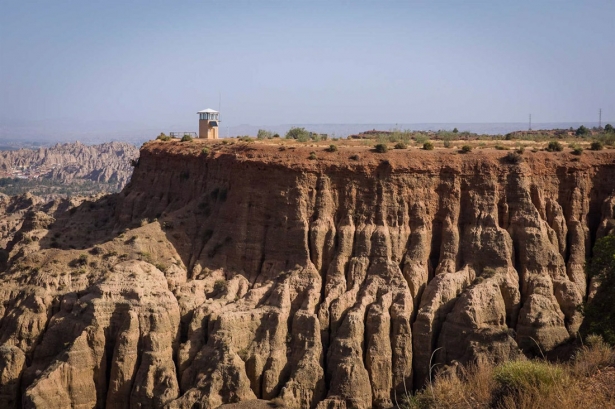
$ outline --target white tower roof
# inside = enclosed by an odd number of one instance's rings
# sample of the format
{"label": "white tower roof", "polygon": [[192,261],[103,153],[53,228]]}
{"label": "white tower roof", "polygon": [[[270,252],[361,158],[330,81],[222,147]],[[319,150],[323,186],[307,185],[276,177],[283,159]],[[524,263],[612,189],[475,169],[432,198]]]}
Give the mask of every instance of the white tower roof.
{"label": "white tower roof", "polygon": [[219,113],[219,112],[209,108],[202,110],[197,112],[197,114],[204,113]]}

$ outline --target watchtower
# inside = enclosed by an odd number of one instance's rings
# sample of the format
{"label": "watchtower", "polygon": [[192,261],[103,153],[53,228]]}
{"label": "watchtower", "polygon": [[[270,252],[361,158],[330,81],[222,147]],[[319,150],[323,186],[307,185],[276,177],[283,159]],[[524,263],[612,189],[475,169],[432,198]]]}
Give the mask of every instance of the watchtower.
{"label": "watchtower", "polygon": [[205,109],[196,113],[199,114],[199,138],[210,139],[218,139],[219,112],[212,109]]}

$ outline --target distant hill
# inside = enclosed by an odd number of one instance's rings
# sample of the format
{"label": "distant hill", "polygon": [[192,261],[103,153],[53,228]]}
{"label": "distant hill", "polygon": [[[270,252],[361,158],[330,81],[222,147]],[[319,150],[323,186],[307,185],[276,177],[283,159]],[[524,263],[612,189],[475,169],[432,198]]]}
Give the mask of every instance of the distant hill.
{"label": "distant hill", "polygon": [[13,195],[28,192],[48,198],[72,195],[93,194],[104,192],[115,192],[121,190],[129,180],[132,174],[131,160],[136,159],[139,154],[138,148],[126,142],[112,142],[89,146],[79,142],[73,142],[35,149],[24,149],[0,151],[0,192],[9,195]]}

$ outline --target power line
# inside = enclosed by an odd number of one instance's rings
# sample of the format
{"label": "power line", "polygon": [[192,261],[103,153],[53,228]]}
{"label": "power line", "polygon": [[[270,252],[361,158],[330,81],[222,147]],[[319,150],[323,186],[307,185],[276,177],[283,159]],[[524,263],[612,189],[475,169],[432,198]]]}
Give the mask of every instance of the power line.
{"label": "power line", "polygon": [[533,130],[532,129],[532,117],[530,113],[529,115],[529,131]]}

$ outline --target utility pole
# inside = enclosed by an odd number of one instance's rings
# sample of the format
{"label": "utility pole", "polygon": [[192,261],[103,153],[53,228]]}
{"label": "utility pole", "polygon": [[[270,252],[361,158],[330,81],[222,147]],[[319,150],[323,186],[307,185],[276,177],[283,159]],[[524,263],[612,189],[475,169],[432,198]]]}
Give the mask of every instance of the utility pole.
{"label": "utility pole", "polygon": [[533,130],[532,129],[532,121],[531,114],[529,114],[529,131]]}
{"label": "utility pole", "polygon": [[602,128],[601,125],[601,107],[599,110],[599,127],[597,128],[601,129]]}

